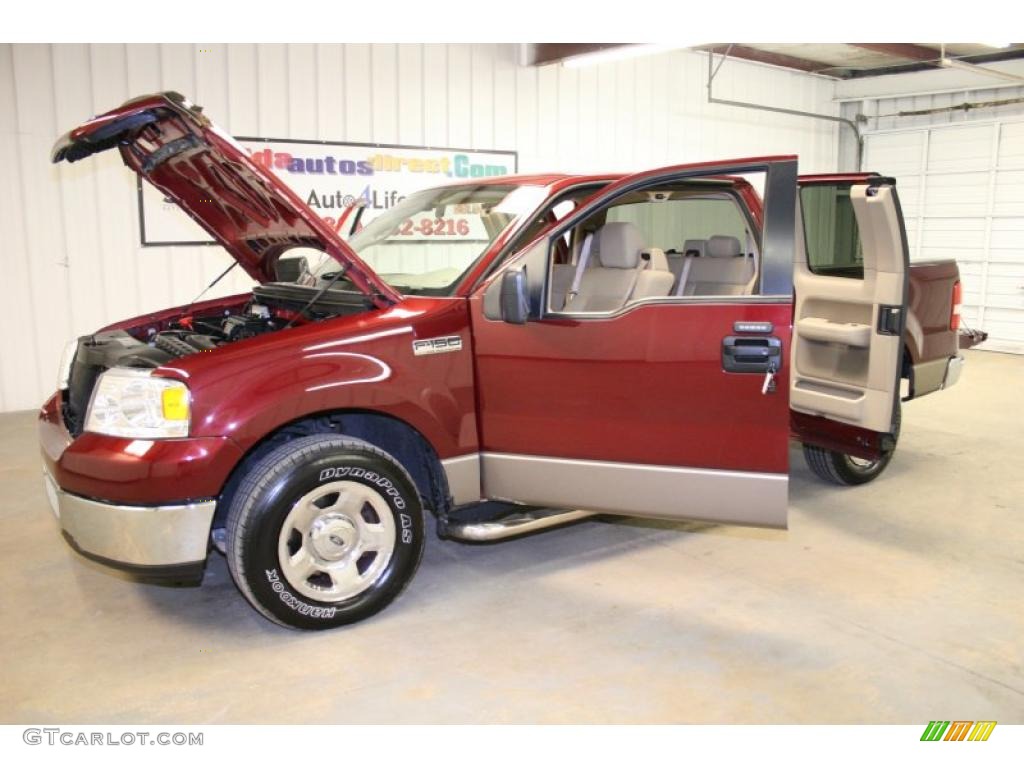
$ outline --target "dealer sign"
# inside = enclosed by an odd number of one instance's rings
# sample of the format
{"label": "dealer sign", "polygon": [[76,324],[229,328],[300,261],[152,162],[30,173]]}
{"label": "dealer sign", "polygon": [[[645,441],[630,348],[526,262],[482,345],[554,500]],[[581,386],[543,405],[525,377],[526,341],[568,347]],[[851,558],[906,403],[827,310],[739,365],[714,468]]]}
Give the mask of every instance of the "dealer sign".
{"label": "dealer sign", "polygon": [[[236,140],[248,151],[253,161],[275,173],[345,238],[353,217],[342,216],[345,209],[357,204],[365,208],[359,222],[364,225],[381,212],[394,206],[412,192],[446,183],[517,173],[517,153],[513,151],[414,147],[409,146],[311,141],[299,141],[240,137]],[[175,204],[150,185],[143,185],[140,177],[138,190],[142,246],[152,246],[213,244],[208,234]]]}

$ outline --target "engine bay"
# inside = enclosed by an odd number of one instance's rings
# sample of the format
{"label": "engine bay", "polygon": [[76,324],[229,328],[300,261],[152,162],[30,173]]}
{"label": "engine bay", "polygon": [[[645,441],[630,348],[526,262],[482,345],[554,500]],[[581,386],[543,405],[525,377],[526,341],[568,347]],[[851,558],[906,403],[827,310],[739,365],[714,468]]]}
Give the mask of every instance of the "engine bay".
{"label": "engine bay", "polygon": [[153,333],[147,340],[147,348],[154,350],[143,359],[159,359],[158,365],[173,359],[200,352],[207,352],[224,345],[284,328],[290,320],[275,316],[267,306],[251,302],[243,314],[228,314],[209,317],[183,316],[169,328]]}
{"label": "engine bay", "polygon": [[365,296],[344,290],[327,291],[320,295],[313,287],[287,283],[268,283],[254,288],[250,300],[243,304],[212,311],[192,312],[190,307],[167,319],[134,327],[97,332],[80,338],[69,373],[63,404],[65,424],[74,437],[81,433],[92,392],[101,373],[112,367],[152,369],[188,355],[211,352],[226,345],[288,328],[364,311],[372,306]]}

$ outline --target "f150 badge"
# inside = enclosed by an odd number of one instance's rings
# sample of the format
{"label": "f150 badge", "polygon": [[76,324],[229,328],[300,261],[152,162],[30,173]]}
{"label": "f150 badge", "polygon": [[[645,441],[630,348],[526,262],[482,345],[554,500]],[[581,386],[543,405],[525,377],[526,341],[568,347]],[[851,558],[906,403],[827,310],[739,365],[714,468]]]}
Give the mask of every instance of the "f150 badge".
{"label": "f150 badge", "polygon": [[448,336],[428,339],[414,340],[412,343],[414,355],[426,355],[458,351],[462,349],[462,340],[460,336]]}

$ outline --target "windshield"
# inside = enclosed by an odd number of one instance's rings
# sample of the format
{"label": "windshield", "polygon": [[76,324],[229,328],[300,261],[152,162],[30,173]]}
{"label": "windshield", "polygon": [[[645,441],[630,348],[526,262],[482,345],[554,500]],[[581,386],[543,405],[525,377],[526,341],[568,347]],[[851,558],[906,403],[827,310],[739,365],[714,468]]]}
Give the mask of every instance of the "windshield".
{"label": "windshield", "polygon": [[[460,278],[488,249],[490,245],[506,228],[537,208],[546,196],[546,188],[538,186],[492,184],[429,189],[409,195],[394,208],[379,215],[349,239],[348,244],[385,282],[406,294],[442,295],[449,294]],[[319,278],[337,270],[337,261],[325,257],[312,272]]]}

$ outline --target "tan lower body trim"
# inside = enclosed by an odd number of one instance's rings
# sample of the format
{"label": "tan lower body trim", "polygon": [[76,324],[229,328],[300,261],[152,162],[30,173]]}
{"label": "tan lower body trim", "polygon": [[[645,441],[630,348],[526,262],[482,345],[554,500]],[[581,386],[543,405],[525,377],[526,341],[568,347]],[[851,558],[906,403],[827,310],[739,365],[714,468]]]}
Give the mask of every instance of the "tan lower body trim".
{"label": "tan lower body trim", "polygon": [[474,453],[442,460],[441,463],[446,475],[449,491],[455,506],[474,503],[481,500],[481,484],[480,453]]}
{"label": "tan lower body trim", "polygon": [[584,509],[602,513],[676,520],[691,519],[779,528],[786,528],[788,497],[788,474],[761,473],[620,463],[484,452],[482,456],[483,488],[487,498],[555,508]]}
{"label": "tan lower body trim", "polygon": [[916,398],[937,391],[942,388],[949,360],[946,356],[942,358],[918,364],[913,366],[913,395]]}

